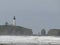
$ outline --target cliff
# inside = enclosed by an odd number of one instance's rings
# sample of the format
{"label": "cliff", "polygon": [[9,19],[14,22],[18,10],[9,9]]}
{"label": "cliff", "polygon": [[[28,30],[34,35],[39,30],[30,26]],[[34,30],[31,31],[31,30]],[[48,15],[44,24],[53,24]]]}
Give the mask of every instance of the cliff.
{"label": "cliff", "polygon": [[50,29],[48,32],[48,36],[60,36],[60,29]]}
{"label": "cliff", "polygon": [[33,33],[32,34],[32,29],[25,28],[20,26],[16,26],[4,25],[0,25],[0,35],[32,35]]}

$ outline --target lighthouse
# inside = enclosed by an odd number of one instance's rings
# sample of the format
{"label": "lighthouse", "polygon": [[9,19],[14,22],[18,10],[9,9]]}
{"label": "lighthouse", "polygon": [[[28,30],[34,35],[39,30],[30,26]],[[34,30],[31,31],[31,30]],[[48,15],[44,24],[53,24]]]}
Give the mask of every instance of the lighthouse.
{"label": "lighthouse", "polygon": [[13,20],[13,26],[16,26],[16,17],[14,15]]}

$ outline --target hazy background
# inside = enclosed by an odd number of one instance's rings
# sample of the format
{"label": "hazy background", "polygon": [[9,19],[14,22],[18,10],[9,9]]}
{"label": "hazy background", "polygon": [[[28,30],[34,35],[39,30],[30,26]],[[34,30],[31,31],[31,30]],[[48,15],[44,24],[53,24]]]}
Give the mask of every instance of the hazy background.
{"label": "hazy background", "polygon": [[22,26],[27,28],[31,28],[34,32],[35,33],[40,32],[40,30],[44,28],[46,30],[53,29],[51,28],[56,28],[60,29],[60,0],[0,0],[0,24],[2,25],[7,21],[10,23],[8,24],[12,24],[12,20],[13,16],[16,16],[17,19],[16,20],[17,25]]}

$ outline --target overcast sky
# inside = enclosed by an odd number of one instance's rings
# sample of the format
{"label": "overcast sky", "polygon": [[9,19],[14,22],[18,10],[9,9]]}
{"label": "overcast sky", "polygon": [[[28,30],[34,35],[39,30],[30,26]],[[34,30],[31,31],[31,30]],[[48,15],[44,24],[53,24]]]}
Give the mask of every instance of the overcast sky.
{"label": "overcast sky", "polygon": [[8,24],[12,24],[12,22],[13,18],[12,20],[13,16],[16,16],[16,21],[17,25],[22,26],[27,28],[31,28],[34,32],[35,33],[40,32],[40,30],[44,28],[46,30],[47,30],[55,28],[60,29],[60,0],[0,0],[0,24],[2,25],[7,21],[10,23]]}

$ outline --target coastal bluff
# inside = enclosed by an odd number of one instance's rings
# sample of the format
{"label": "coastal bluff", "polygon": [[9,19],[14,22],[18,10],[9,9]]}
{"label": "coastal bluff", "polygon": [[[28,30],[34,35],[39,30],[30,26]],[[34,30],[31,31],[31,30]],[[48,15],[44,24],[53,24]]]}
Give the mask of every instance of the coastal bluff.
{"label": "coastal bluff", "polygon": [[32,29],[25,28],[20,26],[16,26],[6,25],[0,25],[0,35],[32,35],[33,34]]}

